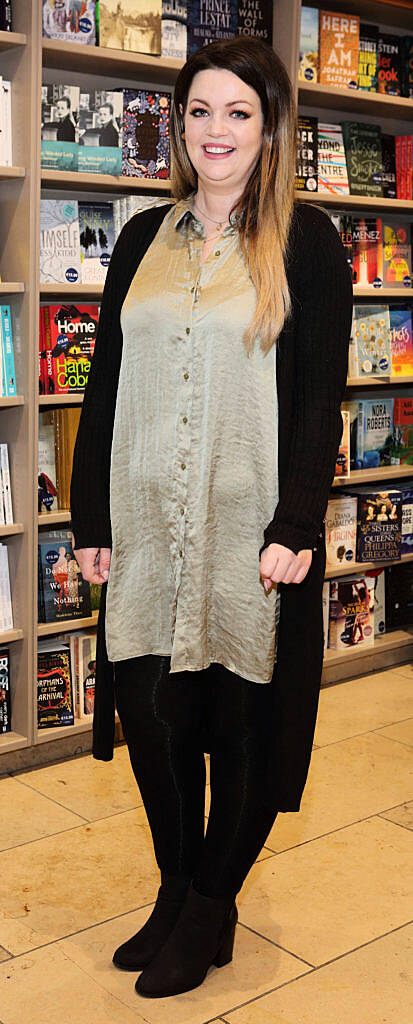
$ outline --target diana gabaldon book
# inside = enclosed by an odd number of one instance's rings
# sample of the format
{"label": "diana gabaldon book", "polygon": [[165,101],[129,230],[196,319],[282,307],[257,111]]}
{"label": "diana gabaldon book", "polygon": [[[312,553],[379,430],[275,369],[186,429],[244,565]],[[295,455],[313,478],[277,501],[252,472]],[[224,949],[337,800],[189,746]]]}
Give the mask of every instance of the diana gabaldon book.
{"label": "diana gabaldon book", "polygon": [[319,81],[324,84],[347,88],[358,89],[359,53],[359,30],[360,20],[358,16],[320,10],[319,15]]}

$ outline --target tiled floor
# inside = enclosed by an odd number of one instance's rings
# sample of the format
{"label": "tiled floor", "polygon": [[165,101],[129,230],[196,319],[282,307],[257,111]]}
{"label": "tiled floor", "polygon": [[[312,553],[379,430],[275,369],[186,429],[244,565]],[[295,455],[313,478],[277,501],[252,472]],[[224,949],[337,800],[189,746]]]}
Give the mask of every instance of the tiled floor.
{"label": "tiled floor", "polygon": [[114,761],[106,765],[88,756],[0,778],[0,805],[2,865],[0,888],[0,1024],[223,1024],[413,1024],[413,666],[406,665],[322,690],[310,775],[299,814],[280,814],[258,861],[254,866],[238,900],[240,916],[233,963],[220,971],[213,967],[200,989],[174,999],[142,1000],[134,992],[135,975],[116,971],[111,962],[113,949],[143,924],[156,893],[158,878],[149,831],[124,746],[116,748]]}

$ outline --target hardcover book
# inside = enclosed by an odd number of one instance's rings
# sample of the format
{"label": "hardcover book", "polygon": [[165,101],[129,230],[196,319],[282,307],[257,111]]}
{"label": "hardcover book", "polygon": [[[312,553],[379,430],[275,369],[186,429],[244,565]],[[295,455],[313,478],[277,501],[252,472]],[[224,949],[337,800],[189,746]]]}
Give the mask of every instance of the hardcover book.
{"label": "hardcover book", "polygon": [[320,9],[319,16],[319,62],[320,68],[319,81],[328,85],[358,89],[359,48],[359,26],[360,20],[358,16],[341,14]]}
{"label": "hardcover book", "polygon": [[96,5],[95,0],[56,0],[43,0],[43,12],[42,29],[43,37],[69,41],[82,44],[96,45]]}
{"label": "hardcover book", "polygon": [[39,621],[50,622],[57,622],[70,619],[89,617],[91,613],[89,584],[83,578],[73,553],[71,532],[66,529],[39,533],[38,555],[39,561]]}
{"label": "hardcover book", "polygon": [[395,137],[383,133],[381,138],[382,144],[382,180],[383,196],[386,198],[397,198],[396,158],[395,151]]}
{"label": "hardcover book", "polygon": [[162,0],[129,0],[99,0],[99,46],[161,56],[161,34]]}
{"label": "hardcover book", "polygon": [[359,52],[358,89],[365,91],[377,92],[378,82],[378,27],[371,24],[360,23]]}
{"label": "hardcover book", "polygon": [[340,125],[320,122],[318,126],[318,191],[349,195],[349,186],[345,152],[342,129]]}
{"label": "hardcover book", "polygon": [[384,34],[380,34],[378,42],[378,92],[381,93],[395,96],[401,94],[400,75],[400,64],[399,37],[395,35]]}
{"label": "hardcover book", "polygon": [[81,279],[83,284],[90,283],[104,283],[108,267],[115,242],[114,231],[113,204],[109,202],[103,203],[85,203],[79,202],[79,220],[81,255]]}
{"label": "hardcover book", "polygon": [[317,191],[318,159],[318,141],[317,118],[299,116],[297,123],[297,153],[295,187],[299,190],[303,190],[313,192]]}
{"label": "hardcover book", "polygon": [[357,468],[373,468],[391,464],[391,454],[393,439],[393,398],[381,399],[369,399],[359,400],[357,448]]}
{"label": "hardcover book", "polygon": [[364,576],[348,576],[343,579],[330,580],[329,609],[329,647],[335,650],[349,648],[361,643],[365,646],[372,645],[374,641],[374,584],[372,579]]}
{"label": "hardcover book", "polygon": [[161,41],[162,57],[166,57],[185,61],[187,54],[187,0],[162,0],[162,36]]}
{"label": "hardcover book", "polygon": [[410,225],[402,221],[398,222],[391,220],[382,219],[383,255],[383,285],[402,288],[411,288],[412,273],[411,254],[411,240]]}
{"label": "hardcover book", "polygon": [[44,326],[44,336],[43,343],[46,349],[46,357],[51,364],[52,382],[52,392],[49,384],[49,393],[80,393],[84,391],[87,382],[94,350],[99,317],[99,307],[93,304],[61,305],[43,306]]}
{"label": "hardcover book", "polygon": [[122,173],[127,176],[150,178],[168,178],[170,163],[169,128],[171,94],[167,92],[125,89],[123,93],[123,132]]}
{"label": "hardcover book", "polygon": [[330,499],[327,506],[325,525],[326,551],[327,566],[331,568],[355,563],[357,524],[357,496],[346,496]]}
{"label": "hardcover book", "polygon": [[413,479],[403,481],[399,484],[402,495],[402,529],[401,554],[413,554]]}
{"label": "hardcover book", "polygon": [[390,310],[390,333],[392,368],[392,375],[402,377],[413,376],[413,348],[412,325],[412,314],[410,309],[397,309],[393,307]]}
{"label": "hardcover book", "polygon": [[353,283],[361,285],[374,285],[381,288],[383,282],[383,260],[382,227],[380,218],[372,217],[352,217],[353,245],[352,253],[353,257]]}
{"label": "hardcover book", "polygon": [[38,710],[37,721],[38,729],[74,725],[72,685],[69,650],[63,641],[55,641],[47,640],[38,642],[37,697],[37,706]]}
{"label": "hardcover book", "polygon": [[40,281],[44,283],[65,283],[74,284],[80,281],[80,250],[78,208],[78,200],[66,199],[40,199]]}
{"label": "hardcover book", "polygon": [[355,305],[354,310],[354,331],[358,354],[359,377],[374,375],[373,376],[390,376],[392,372],[391,342],[390,337],[390,318],[388,306],[381,306]]}
{"label": "hardcover book", "polygon": [[123,96],[121,91],[100,90],[80,92],[79,128],[78,170],[84,172],[117,175],[121,174],[122,168],[122,133],[123,111]]}
{"label": "hardcover book", "polygon": [[394,560],[400,558],[401,548],[402,494],[398,488],[386,489],[380,489],[371,485],[357,487],[358,510],[357,515],[357,541],[356,558],[358,562]]}
{"label": "hardcover book", "polygon": [[214,41],[232,37],[238,35],[238,0],[214,0],[213,4],[210,0],[188,0],[188,22],[187,55],[189,56],[200,48]]}
{"label": "hardcover book", "polygon": [[318,82],[318,47],[319,17],[317,8],[302,6],[301,11],[300,40],[300,49],[298,79],[304,81]]}
{"label": "hardcover book", "polygon": [[66,171],[78,171],[78,133],[79,99],[80,92],[79,87],[66,85],[42,85],[41,129],[41,167],[50,169]]}
{"label": "hardcover book", "polygon": [[273,4],[268,2],[268,0],[238,0],[238,34],[258,38],[272,45],[272,30]]}
{"label": "hardcover book", "polygon": [[10,654],[8,649],[1,648],[0,653],[0,733],[6,733],[11,731],[11,703],[10,680]]}
{"label": "hardcover book", "polygon": [[344,121],[342,125],[350,191],[352,195],[371,196],[382,196],[382,164],[381,131],[380,126],[373,124]]}
{"label": "hardcover book", "polygon": [[413,398],[407,397],[395,397],[393,408],[393,441],[391,455],[391,465],[413,465]]}

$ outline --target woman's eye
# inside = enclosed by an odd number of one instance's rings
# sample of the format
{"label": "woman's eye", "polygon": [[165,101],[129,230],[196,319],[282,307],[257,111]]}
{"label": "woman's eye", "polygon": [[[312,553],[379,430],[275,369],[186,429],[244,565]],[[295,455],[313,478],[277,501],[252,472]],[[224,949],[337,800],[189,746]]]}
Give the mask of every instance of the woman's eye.
{"label": "woman's eye", "polygon": [[246,119],[249,118],[250,115],[244,111],[240,110],[236,110],[231,113],[236,115],[236,116],[240,115],[242,119]]}
{"label": "woman's eye", "polygon": [[201,114],[205,114],[208,112],[204,109],[206,108],[193,108],[190,112],[191,115],[196,116],[200,115]]}

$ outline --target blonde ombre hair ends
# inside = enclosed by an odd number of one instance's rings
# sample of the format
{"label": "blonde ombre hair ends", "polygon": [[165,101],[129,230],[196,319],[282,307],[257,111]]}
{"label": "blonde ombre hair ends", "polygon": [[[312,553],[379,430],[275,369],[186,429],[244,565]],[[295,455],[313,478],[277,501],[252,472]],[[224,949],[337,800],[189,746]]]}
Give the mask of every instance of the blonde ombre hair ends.
{"label": "blonde ombre hair ends", "polygon": [[290,228],[293,213],[296,152],[296,108],[290,81],[283,63],[268,44],[252,37],[237,37],[208,44],[191,56],[179,73],[175,87],[171,123],[172,193],[177,200],[185,198],[197,188],[197,174],[189,159],[182,136],[184,125],[180,104],[185,115],[189,90],[194,76],[200,71],[215,68],[230,70],[258,93],[263,111],[263,134],[261,155],[241,196],[232,211],[238,215],[240,246],[257,293],[257,303],[253,320],[246,328],[243,339],[248,355],[253,349],[258,336],[262,350],[267,354],[279,336],[292,309],[286,269]]}

